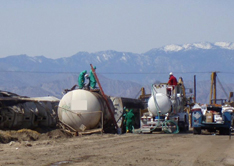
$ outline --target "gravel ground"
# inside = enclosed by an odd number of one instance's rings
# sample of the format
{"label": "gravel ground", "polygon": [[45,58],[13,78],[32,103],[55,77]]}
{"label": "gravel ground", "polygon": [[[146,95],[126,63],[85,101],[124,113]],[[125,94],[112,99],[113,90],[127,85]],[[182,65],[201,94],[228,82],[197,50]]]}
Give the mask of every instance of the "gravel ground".
{"label": "gravel ground", "polygon": [[80,136],[72,137],[64,133],[57,129],[43,134],[31,130],[11,131],[0,131],[0,138],[0,165],[3,166],[17,165],[46,166],[59,166],[70,165],[95,166],[99,165],[104,166],[150,166],[154,165],[159,166],[205,166],[234,165],[234,137],[229,140],[229,136],[213,135],[209,134],[201,135],[193,135],[192,133],[174,134],[161,134],[157,133],[149,134],[124,134],[120,135],[114,134],[95,134],[84,136]]}

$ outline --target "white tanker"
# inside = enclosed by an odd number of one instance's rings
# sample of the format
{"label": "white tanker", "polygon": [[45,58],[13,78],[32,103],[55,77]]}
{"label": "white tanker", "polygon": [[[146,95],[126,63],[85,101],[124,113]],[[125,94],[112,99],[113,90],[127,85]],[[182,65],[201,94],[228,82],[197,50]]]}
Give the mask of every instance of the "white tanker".
{"label": "white tanker", "polygon": [[[179,128],[184,130],[188,130],[189,123],[188,120],[188,113],[183,111],[186,104],[186,99],[183,85],[182,84],[175,86],[173,86],[165,84],[154,84],[152,87],[152,91],[151,96],[148,101],[148,110],[149,112],[144,114],[141,118],[141,131],[144,133],[150,133],[156,130],[170,130],[170,132],[178,132]],[[171,128],[173,125],[174,129]]]}
{"label": "white tanker", "polygon": [[[60,101],[58,109],[58,114],[59,120],[73,128],[78,131],[82,131],[95,128],[99,125],[101,126],[101,123],[100,125],[102,115],[103,115],[103,119],[104,125],[109,122],[111,121],[111,116],[109,112],[108,108],[103,98],[100,94],[96,92],[91,92],[86,90],[76,89],[78,90],[73,90],[65,94],[61,100]],[[114,112],[114,108],[113,104],[109,98],[108,99],[109,105],[112,112]]]}
{"label": "white tanker", "polygon": [[[170,112],[171,111],[172,103],[172,102],[168,96],[162,93],[155,93],[157,94],[153,95],[149,98],[148,105],[148,111],[154,116],[158,116],[158,114],[163,115],[164,115]],[[156,104],[157,102],[157,106]]]}

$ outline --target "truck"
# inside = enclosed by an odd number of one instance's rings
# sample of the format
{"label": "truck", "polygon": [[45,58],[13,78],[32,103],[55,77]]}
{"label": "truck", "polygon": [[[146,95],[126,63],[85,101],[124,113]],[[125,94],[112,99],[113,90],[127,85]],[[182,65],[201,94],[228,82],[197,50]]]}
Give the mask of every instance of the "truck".
{"label": "truck", "polygon": [[[216,72],[212,72],[211,77],[211,83],[210,100],[209,104],[202,104],[204,105],[199,104],[195,104],[191,110],[191,119],[192,119],[191,123],[191,127],[193,127],[193,133],[196,134],[201,134],[202,130],[206,130],[209,132],[215,132],[218,130],[220,135],[229,135],[231,132],[233,124],[233,117],[234,107],[232,107],[230,102],[230,98],[229,98],[229,102],[226,102],[226,99],[218,99],[216,98],[217,94],[216,87],[216,82],[217,74]],[[231,94],[230,92],[230,97],[231,97],[232,92]],[[219,82],[221,85],[220,81]]]}
{"label": "truck", "polygon": [[[155,131],[163,131],[167,133],[177,133],[181,131],[185,132],[189,130],[189,111],[186,111],[187,106],[190,99],[192,98],[187,98],[185,92],[185,88],[181,77],[178,84],[179,85],[169,85],[166,83],[153,84],[152,87],[151,92],[151,96],[149,97],[148,104],[148,111],[144,113],[142,117],[141,118],[141,132],[144,133],[151,133]],[[191,88],[190,91],[191,93]]]}
{"label": "truck", "polygon": [[202,130],[206,130],[209,132],[215,132],[218,130],[220,135],[229,135],[232,129],[233,123],[233,117],[234,107],[232,107],[228,105],[219,105],[217,104],[201,105],[196,104],[191,110],[192,124],[193,130],[193,134],[201,134],[202,132]]}

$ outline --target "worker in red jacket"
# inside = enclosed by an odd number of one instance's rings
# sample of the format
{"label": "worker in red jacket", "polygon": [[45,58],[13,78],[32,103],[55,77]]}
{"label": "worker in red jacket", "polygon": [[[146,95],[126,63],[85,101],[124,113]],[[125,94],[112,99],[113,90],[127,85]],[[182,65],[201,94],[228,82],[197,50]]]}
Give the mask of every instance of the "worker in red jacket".
{"label": "worker in red jacket", "polygon": [[172,72],[170,72],[169,77],[169,79],[168,84],[171,85],[177,85],[177,81],[176,77],[174,77]]}

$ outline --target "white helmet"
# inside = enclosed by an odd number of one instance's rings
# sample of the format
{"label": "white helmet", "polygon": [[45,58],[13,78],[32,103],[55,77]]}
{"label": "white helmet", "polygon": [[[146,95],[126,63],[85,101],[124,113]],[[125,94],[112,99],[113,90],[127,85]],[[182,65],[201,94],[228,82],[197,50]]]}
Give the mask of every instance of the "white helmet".
{"label": "white helmet", "polygon": [[85,74],[86,79],[88,77],[90,76],[87,74]]}
{"label": "white helmet", "polygon": [[171,71],[169,75],[173,75],[173,73]]}

